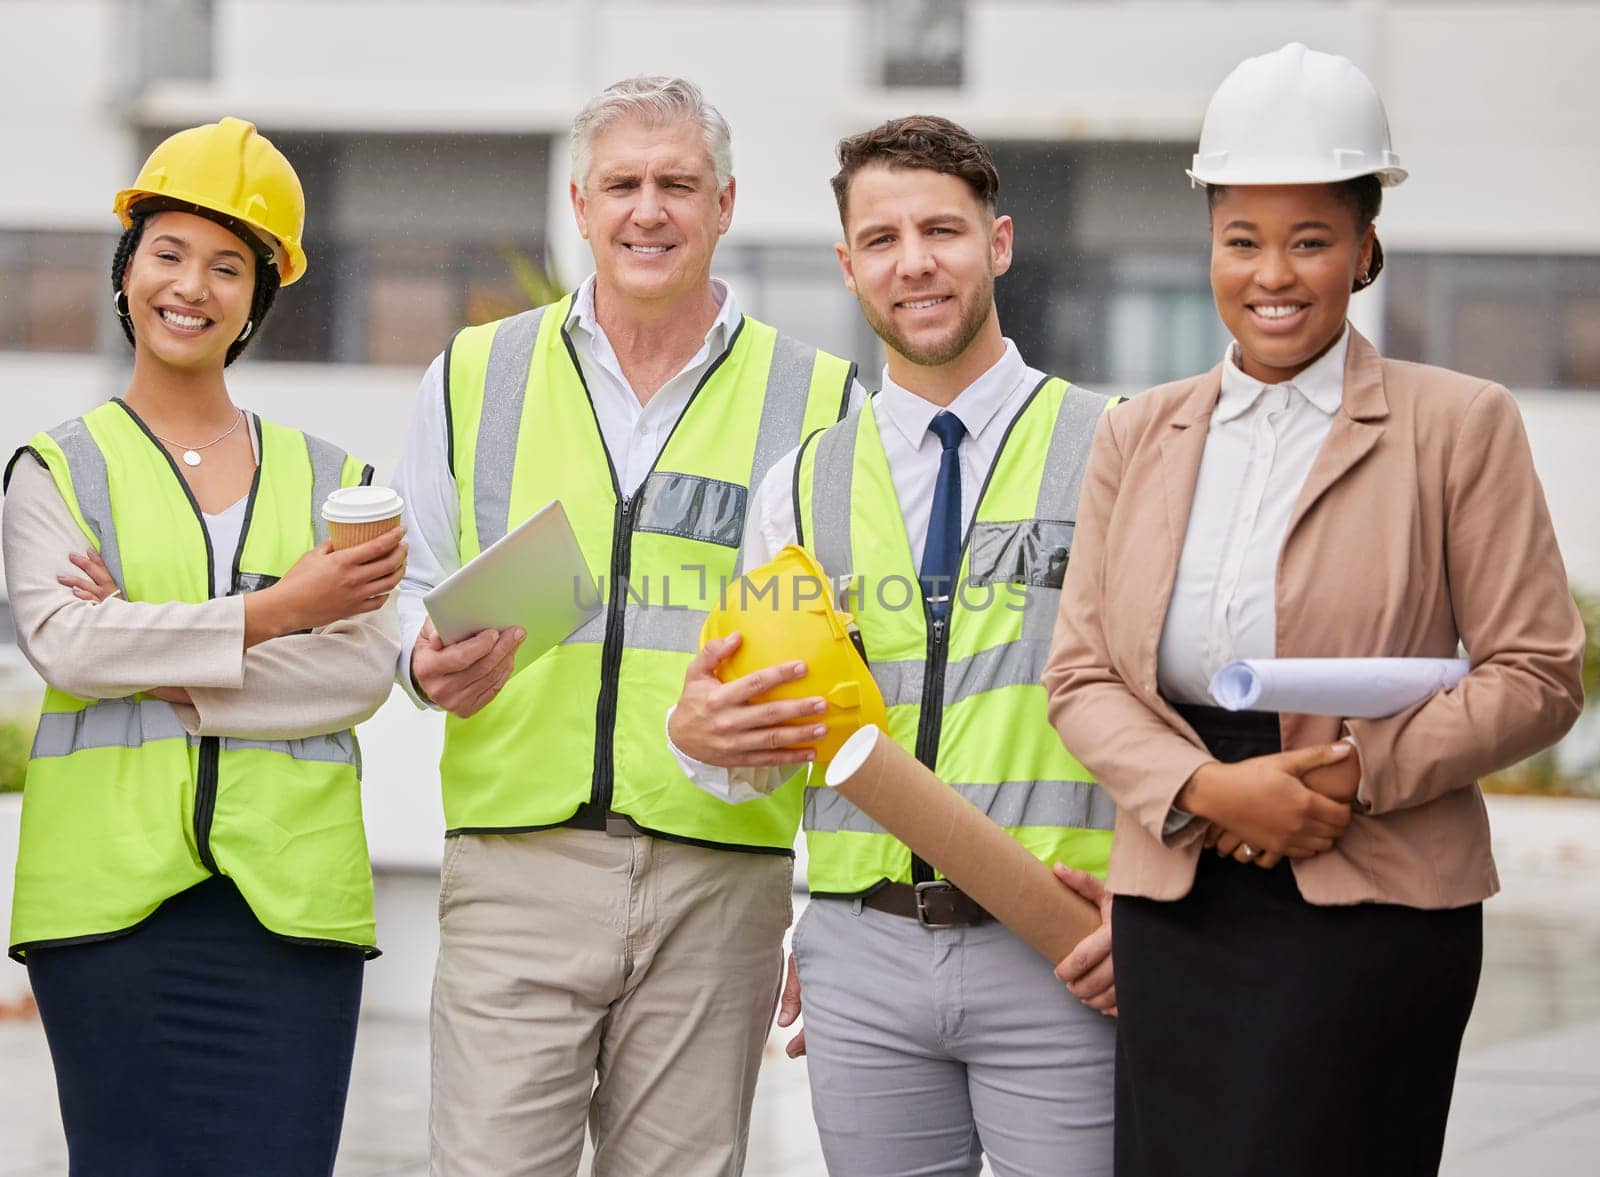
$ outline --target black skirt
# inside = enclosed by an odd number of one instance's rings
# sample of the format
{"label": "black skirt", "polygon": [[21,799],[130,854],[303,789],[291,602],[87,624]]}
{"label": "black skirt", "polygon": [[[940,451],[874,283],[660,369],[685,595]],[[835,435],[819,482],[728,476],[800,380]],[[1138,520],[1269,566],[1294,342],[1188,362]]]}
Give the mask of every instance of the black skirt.
{"label": "black skirt", "polygon": [[30,950],[26,962],[54,1064],[72,1177],[217,1177],[231,1173],[259,1177],[310,1177],[332,1173],[345,1104],[361,994],[363,959],[360,950],[295,944],[274,936],[259,924],[231,880],[215,877],[167,901],[152,918],[128,934],[92,943]]}
{"label": "black skirt", "polygon": [[[1482,904],[1447,910],[1422,910],[1393,905],[1316,906],[1302,899],[1287,860],[1269,871],[1204,851],[1192,891],[1173,903],[1118,896],[1114,906],[1115,956],[1120,1020],[1116,1068],[1116,1175],[1122,1177],[1418,1177],[1438,1170],[1460,1044],[1476,993],[1482,958]],[[1218,758],[1229,762],[1279,750],[1276,717],[1186,707],[1182,710]]]}

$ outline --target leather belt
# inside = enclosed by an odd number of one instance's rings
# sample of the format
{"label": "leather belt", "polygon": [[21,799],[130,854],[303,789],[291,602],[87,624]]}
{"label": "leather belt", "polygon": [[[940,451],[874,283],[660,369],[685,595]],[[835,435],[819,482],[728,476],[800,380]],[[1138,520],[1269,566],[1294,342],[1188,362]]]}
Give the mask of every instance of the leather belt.
{"label": "leather belt", "polygon": [[966,894],[947,881],[937,880],[917,884],[887,883],[861,898],[865,907],[902,917],[915,919],[926,928],[979,925],[990,921],[994,918]]}
{"label": "leather belt", "polygon": [[571,828],[600,831],[614,837],[632,837],[647,836],[627,816],[613,810],[601,812],[589,801],[580,805],[572,817],[562,825]]}

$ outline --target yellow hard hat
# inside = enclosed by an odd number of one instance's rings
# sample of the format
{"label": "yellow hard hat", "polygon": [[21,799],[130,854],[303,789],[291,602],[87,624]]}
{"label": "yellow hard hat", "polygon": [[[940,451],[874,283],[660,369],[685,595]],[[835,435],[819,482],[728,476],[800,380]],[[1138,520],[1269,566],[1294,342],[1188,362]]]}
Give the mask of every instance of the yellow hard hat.
{"label": "yellow hard hat", "polygon": [[[829,706],[822,720],[828,733],[814,744],[817,765],[826,765],[846,740],[865,724],[887,727],[886,707],[881,693],[853,639],[853,618],[833,607],[831,586],[820,563],[806,549],[792,545],[783,548],[772,561],[751,571],[729,586],[719,607],[712,609],[701,631],[700,646],[738,631],[743,637],[739,648],[717,670],[724,682],[779,663],[799,660],[807,665],[807,675],[783,683],[754,701],[822,696]],[[808,717],[795,723],[816,724],[818,720]]]}
{"label": "yellow hard hat", "polygon": [[308,263],[301,244],[305,218],[305,201],[300,181],[286,157],[248,121],[225,116],[221,121],[177,132],[158,145],[145,162],[133,186],[117,193],[113,208],[125,228],[133,224],[132,208],[144,200],[157,199],[193,205],[237,220],[259,233],[267,244],[281,247],[280,282],[286,286],[301,278]]}

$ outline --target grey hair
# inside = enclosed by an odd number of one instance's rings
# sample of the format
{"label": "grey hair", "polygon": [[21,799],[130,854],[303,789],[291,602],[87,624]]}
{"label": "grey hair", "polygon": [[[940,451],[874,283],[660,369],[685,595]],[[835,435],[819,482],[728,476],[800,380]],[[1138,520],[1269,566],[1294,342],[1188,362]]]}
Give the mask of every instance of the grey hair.
{"label": "grey hair", "polygon": [[718,191],[726,187],[732,173],[731,128],[721,113],[707,102],[698,86],[684,78],[660,76],[633,76],[613,84],[589,101],[574,119],[571,131],[572,180],[581,187],[585,183],[590,165],[590,149],[595,135],[621,117],[632,115],[656,124],[681,117],[700,127],[714,168]]}

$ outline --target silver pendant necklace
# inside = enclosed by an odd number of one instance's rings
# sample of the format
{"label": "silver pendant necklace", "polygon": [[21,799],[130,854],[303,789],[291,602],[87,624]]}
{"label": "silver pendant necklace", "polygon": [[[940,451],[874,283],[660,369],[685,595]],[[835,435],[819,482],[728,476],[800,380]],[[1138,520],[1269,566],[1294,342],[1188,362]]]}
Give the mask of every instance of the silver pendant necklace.
{"label": "silver pendant necklace", "polygon": [[244,418],[244,411],[237,408],[235,420],[224,432],[206,443],[195,446],[186,446],[182,443],[161,437],[152,433],[158,440],[169,446],[184,450],[181,456],[184,463],[191,468],[199,466],[202,461],[201,451],[222,441],[234,432]]}

